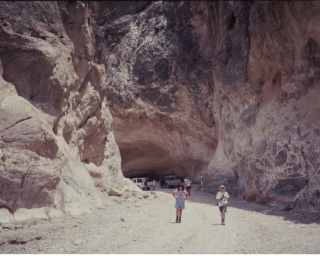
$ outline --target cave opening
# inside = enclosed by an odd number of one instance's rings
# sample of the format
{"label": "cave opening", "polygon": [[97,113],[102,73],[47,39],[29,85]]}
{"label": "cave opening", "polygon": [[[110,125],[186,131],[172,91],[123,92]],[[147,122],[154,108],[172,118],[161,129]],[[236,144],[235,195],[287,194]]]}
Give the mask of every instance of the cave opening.
{"label": "cave opening", "polygon": [[176,175],[182,178],[188,177],[196,177],[197,171],[204,168],[207,165],[203,162],[192,159],[186,155],[178,155],[172,156],[173,152],[167,152],[164,148],[146,141],[142,142],[141,141],[133,144],[124,144],[120,143],[118,144],[121,156],[121,166],[124,177],[129,178],[147,177],[158,180],[161,176],[172,175]]}
{"label": "cave opening", "polygon": [[185,175],[180,170],[179,166],[170,158],[169,154],[159,147],[150,143],[137,143],[134,145],[119,145],[120,152],[122,161],[121,165],[122,167],[123,175],[127,178],[146,177],[158,179],[162,176],[175,174],[178,175]]}

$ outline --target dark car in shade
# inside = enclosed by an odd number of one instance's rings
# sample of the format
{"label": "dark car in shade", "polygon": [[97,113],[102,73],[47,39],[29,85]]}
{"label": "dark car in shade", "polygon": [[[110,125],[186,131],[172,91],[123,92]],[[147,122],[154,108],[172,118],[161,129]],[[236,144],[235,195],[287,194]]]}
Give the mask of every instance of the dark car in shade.
{"label": "dark car in shade", "polygon": [[176,175],[170,175],[168,176],[164,176],[160,177],[160,186],[163,187],[169,188],[174,187],[178,187],[178,185],[183,184],[183,178],[180,177]]}

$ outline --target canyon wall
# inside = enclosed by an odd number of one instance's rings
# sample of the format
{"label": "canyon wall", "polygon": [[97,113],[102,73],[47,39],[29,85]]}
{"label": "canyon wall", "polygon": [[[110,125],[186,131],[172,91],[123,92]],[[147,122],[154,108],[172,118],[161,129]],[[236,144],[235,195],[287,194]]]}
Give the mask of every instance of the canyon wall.
{"label": "canyon wall", "polygon": [[[215,82],[214,115],[219,133],[218,138],[218,147],[210,166],[207,187],[209,189],[217,186],[221,182],[227,184],[234,192],[244,196],[248,200],[252,200],[262,203],[282,203],[289,208],[294,207],[313,211],[319,209],[319,144],[319,114],[320,106],[317,100],[320,91],[319,84],[319,44],[320,40],[318,19],[320,14],[320,4],[315,2],[282,2],[275,5],[270,2],[255,2],[251,4],[241,2],[226,4],[223,12],[217,7],[212,17],[221,17],[219,22],[212,18],[207,21],[216,24],[226,24],[218,29],[214,29],[214,37],[219,36],[220,44],[215,56],[216,66],[214,74]],[[213,28],[220,27],[213,24]]]}
{"label": "canyon wall", "polygon": [[[212,158],[217,144],[212,110],[213,106],[213,81],[211,60],[205,56],[205,49],[199,49],[199,45],[196,41],[197,33],[190,29],[185,29],[189,24],[191,17],[190,4],[177,2],[99,2],[98,15],[98,24],[104,36],[106,48],[105,56],[108,66],[106,73],[108,103],[114,120],[114,133],[122,156],[122,169],[125,175],[130,176],[152,174],[162,175],[175,173],[184,176],[188,174],[193,178],[206,169]],[[199,28],[199,32],[206,32],[207,28]],[[195,26],[201,26],[198,21],[194,20]],[[204,38],[204,44],[209,42]]]}
{"label": "canyon wall", "polygon": [[231,194],[264,204],[273,203],[284,204],[288,209],[295,207],[305,210],[318,211],[320,204],[319,174],[320,136],[319,110],[320,46],[319,26],[320,6],[319,2],[224,2],[109,2],[0,2],[0,17],[0,210],[19,219],[33,211],[40,215],[89,212],[101,203],[98,187],[107,189],[132,185],[122,176],[130,177],[143,175],[156,176],[174,173],[184,176],[188,175],[197,183],[201,172],[205,175],[205,190],[215,193],[222,182]]}
{"label": "canyon wall", "polygon": [[101,203],[96,186],[107,190],[111,187],[119,187],[130,184],[123,177],[120,165],[120,154],[114,139],[112,127],[112,118],[106,103],[105,65],[100,61],[98,51],[101,41],[95,27],[94,4],[53,2],[1,2],[0,7],[0,91],[0,205],[3,218],[11,219],[13,215],[16,220],[32,217],[43,217],[90,212]]}
{"label": "canyon wall", "polygon": [[319,209],[319,104],[317,100],[319,93],[319,27],[317,23],[320,5],[315,2],[177,2],[142,2],[113,2],[99,3],[97,23],[104,35],[108,67],[106,75],[108,104],[114,118],[115,136],[121,152],[123,172],[127,175],[174,172],[191,176],[194,181],[199,181],[200,172],[205,174],[205,189],[214,193],[222,182],[232,195],[242,195],[245,199],[265,203],[282,203],[286,206],[310,210]]}

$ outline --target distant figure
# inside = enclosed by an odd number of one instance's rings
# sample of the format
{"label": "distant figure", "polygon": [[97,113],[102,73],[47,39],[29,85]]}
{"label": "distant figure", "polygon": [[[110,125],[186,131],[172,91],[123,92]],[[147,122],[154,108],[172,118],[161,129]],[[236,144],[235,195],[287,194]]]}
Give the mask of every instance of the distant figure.
{"label": "distant figure", "polygon": [[185,190],[184,192],[184,185],[181,184],[177,187],[179,188],[172,193],[174,197],[176,200],[175,206],[176,210],[176,223],[181,223],[182,210],[185,209],[185,201],[188,196],[188,194]]}
{"label": "distant figure", "polygon": [[217,194],[216,199],[218,200],[218,204],[221,215],[222,220],[221,223],[223,225],[225,225],[225,214],[227,211],[228,204],[230,207],[230,203],[229,200],[230,196],[229,195],[227,191],[226,193],[226,187],[223,185],[222,184],[219,188],[220,191]]}
{"label": "distant figure", "polygon": [[184,181],[185,183],[187,193],[188,191],[189,197],[191,194],[191,185],[192,181],[190,180],[188,176],[187,177]]}
{"label": "distant figure", "polygon": [[147,186],[147,181],[148,180],[144,179],[143,178],[142,183],[143,191]]}
{"label": "distant figure", "polygon": [[155,180],[154,178],[152,182],[153,190],[155,190]]}
{"label": "distant figure", "polygon": [[197,190],[198,190],[203,187],[203,181],[204,179],[202,174],[201,173],[200,180],[200,185]]}

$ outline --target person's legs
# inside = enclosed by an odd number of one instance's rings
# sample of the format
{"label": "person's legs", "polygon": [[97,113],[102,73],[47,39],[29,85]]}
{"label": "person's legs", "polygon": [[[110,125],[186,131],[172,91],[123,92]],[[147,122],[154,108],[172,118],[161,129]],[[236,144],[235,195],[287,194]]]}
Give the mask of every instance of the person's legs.
{"label": "person's legs", "polygon": [[224,226],[225,222],[225,214],[227,210],[227,206],[224,206],[220,208],[221,213],[222,223]]}
{"label": "person's legs", "polygon": [[225,217],[224,213],[225,215],[224,208],[223,206],[219,206],[220,213],[221,217],[221,224],[225,223],[224,222],[224,215]]}
{"label": "person's legs", "polygon": [[176,208],[176,223],[178,223],[179,217],[179,208]]}
{"label": "person's legs", "polygon": [[179,219],[179,223],[181,223],[182,209],[180,209]]}

